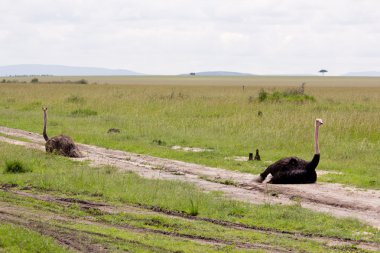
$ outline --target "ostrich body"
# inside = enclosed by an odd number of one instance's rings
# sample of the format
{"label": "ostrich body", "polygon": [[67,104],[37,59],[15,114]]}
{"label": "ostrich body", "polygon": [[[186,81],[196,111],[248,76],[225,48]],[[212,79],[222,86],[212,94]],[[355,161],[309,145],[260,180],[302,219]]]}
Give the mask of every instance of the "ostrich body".
{"label": "ostrich body", "polygon": [[317,175],[315,170],[319,162],[320,158],[320,153],[318,140],[319,136],[319,128],[323,123],[322,119],[316,119],[315,126],[315,153],[313,159],[309,162],[304,160],[297,157],[290,157],[284,158],[274,163],[267,168],[264,172],[260,174],[258,181],[261,182],[265,180],[266,182],[276,184],[294,184],[315,183],[317,179]]}
{"label": "ostrich body", "polygon": [[69,157],[73,157],[75,158],[82,157],[82,155],[78,148],[70,137],[63,135],[56,136],[51,138],[48,137],[46,132],[47,118],[47,108],[45,107],[46,108],[42,108],[44,112],[44,121],[43,136],[46,142],[45,147],[47,152],[53,153],[57,153],[57,154]]}

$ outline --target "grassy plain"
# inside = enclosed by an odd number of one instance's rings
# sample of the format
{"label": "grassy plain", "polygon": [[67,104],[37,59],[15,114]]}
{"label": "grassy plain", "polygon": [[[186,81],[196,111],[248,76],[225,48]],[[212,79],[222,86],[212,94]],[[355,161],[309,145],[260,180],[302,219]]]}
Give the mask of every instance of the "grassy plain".
{"label": "grassy plain", "polygon": [[[269,163],[285,156],[294,155],[310,160],[313,154],[313,129],[314,119],[318,117],[323,118],[325,123],[320,132],[321,160],[319,169],[339,172],[342,174],[327,174],[318,179],[322,181],[337,182],[367,188],[380,189],[379,153],[380,149],[380,78],[318,77],[41,77],[39,82],[52,81],[64,82],[68,80],[87,79],[89,84],[42,83],[36,84],[0,84],[0,125],[38,132],[42,132],[42,106],[49,106],[48,134],[52,136],[63,133],[72,137],[78,142],[181,160],[229,169],[255,173],[261,172]],[[300,86],[302,82],[306,83],[306,94],[313,96],[316,101],[296,102],[258,102],[258,95],[261,89],[282,91]],[[249,152],[254,152],[257,147],[260,151],[263,162],[244,162],[227,159],[235,156],[247,156]],[[206,148],[213,151],[196,153],[170,149],[174,145]],[[120,128],[121,134],[107,134],[108,128]],[[30,82],[31,77],[17,80]],[[258,116],[258,111],[262,111],[262,117]]]}
{"label": "grassy plain", "polygon": [[[354,245],[360,242],[380,242],[380,235],[378,230],[351,219],[338,219],[329,215],[318,213],[304,209],[297,205],[287,206],[267,204],[263,205],[253,205],[225,199],[218,192],[204,193],[189,183],[143,179],[132,173],[122,173],[111,167],[92,168],[82,162],[72,161],[66,158],[20,147],[0,143],[0,187],[7,190],[0,190],[0,210],[4,206],[15,207],[10,212],[21,217],[62,233],[66,230],[84,238],[92,244],[105,245],[110,252],[132,251],[137,252],[256,252],[265,251],[269,248],[302,252],[344,252],[348,250],[355,252],[363,252]],[[104,212],[96,208],[84,208],[74,202],[69,205],[63,205],[61,201],[54,201],[54,195],[57,200],[68,199],[80,199],[83,203],[87,201],[105,203],[116,208],[129,207],[126,212]],[[13,174],[5,171],[6,160],[16,160],[29,167],[30,172]],[[206,219],[229,222],[247,226],[255,229],[242,229],[210,222]],[[337,245],[324,242],[323,238],[330,240],[349,240],[347,245]],[[160,212],[150,212],[153,207],[182,215],[178,217]],[[25,233],[11,239],[17,244],[29,238]],[[39,248],[27,252],[53,252],[46,248]],[[0,234],[0,240],[9,242],[8,233]],[[50,197],[47,199],[37,199],[33,194]],[[185,217],[193,217],[195,210],[197,219]],[[1,219],[4,212],[0,211]],[[20,209],[25,211],[20,215]],[[31,218],[33,213],[37,218]]]}
{"label": "grassy plain", "polygon": [[[31,78],[16,78],[27,83],[0,83],[0,125],[41,133],[43,121],[42,106],[49,106],[48,136],[54,136],[63,133],[70,136],[77,142],[203,164],[233,170],[255,173],[261,172],[270,162],[285,156],[296,155],[309,160],[313,154],[313,131],[315,118],[322,117],[326,124],[321,128],[320,139],[322,158],[318,169],[336,171],[342,174],[329,174],[319,177],[320,181],[337,182],[367,188],[380,189],[379,153],[380,149],[380,78],[295,77],[39,77],[40,83],[30,83]],[[91,168],[86,163],[74,162],[66,158],[0,143],[0,189],[0,205],[30,213],[55,218],[32,221],[61,233],[78,233],[79,238],[88,238],[89,244],[104,245],[110,252],[256,252],[281,249],[304,252],[363,252],[354,245],[361,242],[380,242],[378,230],[350,219],[339,219],[304,209],[299,206],[266,205],[253,205],[224,199],[219,192],[204,193],[192,185],[181,182],[143,179],[132,173],[122,173],[111,167]],[[49,238],[41,237],[28,230],[3,222],[0,226],[0,248],[17,251],[20,244],[28,244],[26,237],[37,243],[28,252],[58,252],[64,249],[54,244]],[[103,212],[95,208],[84,208],[78,204],[64,205],[60,202],[46,201],[21,194],[16,194],[11,191],[62,198],[70,198],[106,203],[116,209],[121,207],[136,208],[140,211],[116,212]],[[299,86],[306,81],[306,93],[316,99],[303,102],[279,101],[260,102],[258,98],[260,91],[285,91]],[[234,161],[233,156],[247,156],[249,152],[253,152],[259,148],[263,162]],[[26,167],[26,173],[12,173],[4,168],[16,160]],[[175,146],[208,148],[210,151],[196,153],[171,149]],[[240,229],[208,222],[207,219],[244,225],[255,229]],[[312,239],[313,237],[329,240],[350,240],[347,247]],[[160,212],[148,212],[156,208],[198,219],[178,217]],[[89,84],[67,84],[67,80],[74,80],[87,79]],[[121,133],[107,133],[108,128],[119,128]],[[16,232],[1,234],[2,229]]]}

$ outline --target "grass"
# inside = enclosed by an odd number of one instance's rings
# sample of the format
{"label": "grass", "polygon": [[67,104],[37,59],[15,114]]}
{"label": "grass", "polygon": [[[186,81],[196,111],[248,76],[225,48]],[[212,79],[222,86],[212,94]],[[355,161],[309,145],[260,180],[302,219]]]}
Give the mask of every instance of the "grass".
{"label": "grass", "polygon": [[95,116],[97,115],[97,112],[90,109],[78,109],[76,110],[75,110],[71,112],[71,116],[78,117]]}
{"label": "grass", "polygon": [[[141,242],[141,235],[132,233],[123,229],[124,226],[133,227],[139,229],[149,229],[168,234],[173,233],[177,235],[190,236],[202,238],[213,238],[217,240],[223,240],[246,243],[246,242],[272,245],[292,250],[308,252],[339,252],[339,250],[334,250],[319,243],[303,239],[292,239],[287,236],[275,235],[270,236],[256,231],[242,230],[234,228],[230,228],[204,221],[190,220],[172,217],[157,213],[144,213],[131,211],[115,214],[104,214],[99,211],[95,212],[91,209],[81,209],[76,205],[72,205],[67,208],[53,202],[47,202],[28,197],[0,191],[0,200],[21,206],[26,207],[32,211],[37,210],[45,214],[66,215],[76,220],[75,224],[60,219],[54,220],[50,219],[49,225],[53,225],[72,229],[82,232],[88,231],[118,239],[116,243],[108,244],[108,248],[112,249],[116,247],[129,249],[135,252],[151,247],[170,245],[170,249],[179,250],[177,247],[182,247],[184,252],[194,252],[194,246],[198,252],[235,252],[234,247],[208,247],[189,243],[185,244],[183,241],[178,244],[174,244],[172,239],[168,239],[164,236],[159,237],[155,236],[144,237],[144,243]],[[80,219],[91,217],[91,220],[100,222],[104,225],[92,225],[80,223]],[[107,223],[109,225],[119,226],[119,229],[104,229]],[[139,243],[131,238],[140,237]],[[125,242],[121,242],[119,238],[124,238]]]}
{"label": "grass", "polygon": [[182,182],[144,179],[132,173],[120,173],[107,167],[93,169],[82,163],[72,161],[64,157],[56,156],[6,144],[0,143],[0,162],[6,157],[19,160],[33,168],[33,172],[27,174],[3,174],[0,178],[0,184],[17,184],[20,188],[31,186],[42,191],[51,192],[84,198],[97,198],[108,202],[132,204],[138,206],[159,207],[163,209],[170,210],[197,216],[241,223],[247,225],[284,231],[302,232],[317,235],[334,236],[342,238],[361,239],[380,242],[379,231],[352,219],[337,219],[325,214],[317,213],[304,209],[297,205],[287,206],[264,204],[266,205],[253,205],[225,199],[218,192],[204,193],[192,185]]}
{"label": "grass", "polygon": [[22,163],[20,161],[16,160],[8,160],[6,161],[5,162],[5,167],[4,172],[7,173],[24,173],[32,171]]}
{"label": "grass", "polygon": [[85,99],[82,97],[77,96],[73,95],[69,96],[65,101],[65,102],[77,104],[83,104],[85,103]]}
{"label": "grass", "polygon": [[57,252],[57,253],[64,252],[71,252],[66,249],[58,245],[53,239],[46,237],[42,236],[37,233],[15,225],[3,223],[0,223],[0,252],[17,253],[26,252],[38,252],[42,253]]}
{"label": "grass", "polygon": [[[112,228],[101,228],[91,225],[76,224],[66,225],[66,227],[74,229],[103,235],[123,240],[114,246],[117,246],[112,250],[125,252],[188,252],[201,253],[205,252],[209,253],[224,252],[266,252],[262,250],[236,249],[233,245],[229,246],[217,246],[197,243],[183,239],[167,237],[162,235],[154,234],[140,234],[129,232],[129,231]],[[98,240],[104,240],[101,236]]]}
{"label": "grass", "polygon": [[279,91],[274,91],[270,93],[264,90],[261,90],[258,96],[258,100],[261,102],[267,102],[265,101],[278,103],[281,102],[293,102],[302,103],[308,101],[315,101],[314,97],[303,93],[291,90],[286,90],[281,92]]}
{"label": "grass", "polygon": [[[104,78],[86,77],[90,85],[68,84],[0,84],[0,125],[36,132],[42,132],[42,116],[41,105],[49,106],[48,132],[50,137],[62,133],[70,136],[76,141],[105,147],[130,151],[252,173],[259,173],[271,162],[286,156],[294,155],[311,160],[313,152],[313,126],[315,118],[323,118],[325,122],[320,134],[321,160],[318,169],[342,172],[342,174],[329,174],[319,177],[319,181],[344,183],[364,188],[380,189],[380,174],[377,156],[380,150],[380,89],[377,78],[289,77],[213,78],[209,77],[136,77],[124,78],[114,77]],[[267,92],[283,94],[306,81],[305,94],[316,99],[295,103],[282,99],[276,102],[267,101],[263,103],[258,100],[260,90],[264,88]],[[236,156],[246,156],[257,148],[260,152],[263,162],[240,162],[225,158]],[[212,149],[212,152],[195,153],[170,149],[174,145]],[[122,132],[114,136],[106,133],[109,128],[118,128]],[[126,83],[129,85],[109,84],[91,84],[95,82]],[[41,82],[47,81],[41,77]]]}
{"label": "grass", "polygon": [[[313,122],[315,118],[323,118],[325,123],[320,132],[322,156],[318,169],[338,171],[343,173],[320,176],[319,181],[336,182],[367,188],[380,189],[380,174],[377,157],[380,150],[380,90],[378,78],[264,77],[217,78],[213,77],[85,77],[86,85],[70,82],[68,78],[39,77],[39,82],[30,84],[31,79],[20,78],[19,83],[0,83],[0,125],[41,133],[43,118],[41,106],[49,106],[48,135],[52,136],[64,133],[78,142],[181,160],[252,173],[259,173],[272,161],[291,154],[311,159],[313,151]],[[85,163],[74,162],[66,158],[0,143],[0,168],[7,168],[6,161],[14,167],[28,168],[30,173],[7,173],[0,169],[0,184],[17,184],[19,189],[31,187],[32,191],[66,197],[101,201],[116,205],[131,205],[147,208],[159,208],[198,217],[234,222],[266,229],[374,242],[380,242],[380,231],[351,219],[341,219],[304,209],[297,205],[287,206],[267,204],[253,205],[225,199],[219,192],[204,193],[192,185],[181,182],[144,179],[132,173],[120,173],[114,167],[92,168]],[[202,221],[194,221],[176,218],[162,214],[129,213],[105,214],[95,209],[82,210],[77,204],[65,206],[0,191],[0,200],[26,208],[82,219],[87,218],[107,224],[115,224],[121,228],[48,220],[58,226],[85,232],[93,232],[95,241],[109,246],[110,251],[118,252],[124,250],[136,252],[160,251],[207,252],[246,252],[232,245],[226,246],[205,245],[162,235],[136,233],[122,229],[126,225],[141,229],[154,229],[162,232],[272,245],[289,250],[305,252],[338,252],[359,251],[355,246],[329,247],[322,243],[304,239],[294,239],[283,236],[228,228]],[[19,244],[26,245],[32,240],[34,247],[24,252],[58,252],[63,249],[40,248],[48,246],[51,240],[24,229],[6,224],[0,224],[0,250],[20,252]],[[232,156],[245,156],[259,148],[262,162],[233,161]],[[297,94],[289,93],[303,82],[307,83],[304,93],[315,99],[303,99],[300,104]],[[195,153],[170,149],[174,145],[205,148],[213,151]],[[280,99],[266,99],[265,103],[258,100],[261,89]],[[109,128],[121,129],[119,134],[106,134]],[[235,184],[230,180],[224,180],[225,184]],[[7,230],[14,231],[8,238]],[[48,80],[58,82],[48,85]]]}

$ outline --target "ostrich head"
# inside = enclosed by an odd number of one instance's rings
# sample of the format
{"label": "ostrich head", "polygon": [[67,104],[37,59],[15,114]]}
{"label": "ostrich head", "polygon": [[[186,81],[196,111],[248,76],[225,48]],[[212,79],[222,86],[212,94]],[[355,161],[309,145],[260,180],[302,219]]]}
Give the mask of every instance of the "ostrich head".
{"label": "ostrich head", "polygon": [[42,109],[45,113],[48,109],[47,107],[42,107]]}
{"label": "ostrich head", "polygon": [[317,119],[316,120],[316,126],[319,126],[323,124],[323,120],[319,118]]}

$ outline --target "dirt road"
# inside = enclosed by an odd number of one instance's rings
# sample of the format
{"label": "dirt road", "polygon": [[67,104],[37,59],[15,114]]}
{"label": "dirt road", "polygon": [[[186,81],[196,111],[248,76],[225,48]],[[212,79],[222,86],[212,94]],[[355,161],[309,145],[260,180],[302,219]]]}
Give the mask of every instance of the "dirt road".
{"label": "dirt road", "polygon": [[[89,160],[93,166],[104,165],[112,165],[124,171],[132,171],[146,178],[167,179],[174,179],[192,183],[207,191],[222,191],[228,197],[233,199],[257,204],[262,203],[280,203],[285,204],[298,203],[303,207],[317,211],[325,212],[338,217],[351,217],[356,218],[380,229],[380,190],[363,190],[338,184],[321,183],[302,185],[277,185],[255,183],[256,175],[231,171],[178,161],[121,151],[80,144],[80,148],[85,157],[78,160]],[[0,136],[0,141],[35,149],[44,150],[44,141],[41,135],[11,128],[0,127],[0,133],[7,136]],[[14,137],[23,138],[29,141],[14,140]]]}

